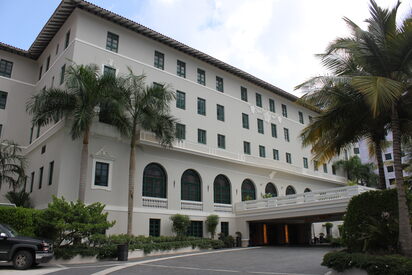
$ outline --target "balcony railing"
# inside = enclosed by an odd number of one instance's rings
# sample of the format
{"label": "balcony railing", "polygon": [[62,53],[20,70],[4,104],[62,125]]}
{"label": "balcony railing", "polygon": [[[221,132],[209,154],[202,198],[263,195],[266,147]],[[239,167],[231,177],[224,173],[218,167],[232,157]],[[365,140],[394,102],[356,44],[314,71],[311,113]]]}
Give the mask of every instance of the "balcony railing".
{"label": "balcony railing", "polygon": [[162,198],[147,197],[143,197],[143,207],[160,208],[168,208],[168,199]]}
{"label": "balcony railing", "polygon": [[203,211],[203,204],[202,202],[192,201],[181,201],[181,209],[184,210],[188,210]]}
{"label": "balcony railing", "polygon": [[347,186],[345,187],[328,189],[299,194],[283,196],[264,199],[247,201],[240,202],[235,205],[235,212],[255,209],[274,208],[279,207],[287,205],[298,205],[307,203],[320,202],[330,201],[342,199],[349,199],[354,196],[374,189],[362,186]]}
{"label": "balcony railing", "polygon": [[229,213],[233,212],[233,208],[231,204],[226,204],[214,203],[214,211],[219,212],[229,212]]}

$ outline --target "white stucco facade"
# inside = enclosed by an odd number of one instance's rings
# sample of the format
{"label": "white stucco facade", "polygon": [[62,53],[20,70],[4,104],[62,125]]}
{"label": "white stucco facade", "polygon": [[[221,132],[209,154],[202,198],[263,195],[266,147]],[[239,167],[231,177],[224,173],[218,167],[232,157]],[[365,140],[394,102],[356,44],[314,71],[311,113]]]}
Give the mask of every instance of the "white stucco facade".
{"label": "white stucco facade", "polygon": [[[0,76],[0,90],[8,93],[5,110],[0,109],[0,123],[2,127],[2,139],[14,140],[24,147],[24,153],[28,159],[26,191],[31,192],[32,203],[38,208],[47,207],[52,195],[63,196],[69,200],[77,200],[78,189],[81,140],[72,140],[69,131],[70,121],[62,121],[41,129],[31,129],[30,116],[25,110],[28,99],[43,88],[60,87],[62,65],[95,63],[102,69],[105,65],[116,69],[117,74],[126,73],[129,66],[136,74],[146,74],[146,84],[161,83],[169,85],[173,90],[185,92],[185,109],[177,108],[174,101],[171,106],[171,112],[186,129],[185,139],[175,143],[172,149],[161,148],[150,133],[143,132],[136,154],[137,162],[137,174],[135,186],[134,235],[149,235],[149,219],[160,219],[160,235],[171,235],[170,215],[177,213],[188,214],[192,220],[205,221],[206,216],[213,213],[218,214],[223,222],[229,222],[229,234],[234,235],[236,231],[242,231],[247,220],[238,220],[234,208],[235,204],[241,202],[242,182],[247,178],[253,183],[257,200],[265,193],[266,183],[274,183],[279,197],[285,195],[287,186],[292,186],[299,195],[307,188],[313,191],[344,186],[346,181],[341,171],[332,172],[332,162],[315,170],[309,148],[303,148],[299,136],[302,129],[308,125],[310,117],[315,117],[316,113],[294,102],[293,96],[286,97],[177,49],[93,14],[84,9],[76,7],[43,49],[38,58],[30,58],[8,49],[0,48],[0,58],[14,63],[11,77]],[[119,134],[113,126],[99,122],[97,116],[90,137],[88,179],[86,189],[86,203],[101,202],[105,204],[111,220],[117,221],[109,233],[126,233],[127,195],[129,159],[129,142]],[[143,173],[146,166],[152,163],[160,164],[166,175],[166,198],[143,197]],[[198,173],[201,183],[201,201],[181,201],[181,175],[188,169],[193,169]],[[230,182],[230,204],[222,204],[214,202],[214,180],[219,175],[224,175]],[[96,161],[109,164],[108,186],[94,185]],[[118,35],[118,52],[105,49],[108,32]],[[164,70],[154,67],[154,51],[164,53]],[[177,76],[176,69],[178,60],[186,64],[186,77]],[[206,101],[206,115],[200,115],[197,111],[198,97]],[[206,85],[197,83],[197,69],[205,71]],[[206,130],[206,144],[198,143],[198,129]],[[224,92],[216,91],[216,77],[222,77],[224,85]],[[217,105],[224,106],[224,121],[217,120]],[[218,148],[217,135],[225,135],[225,148]],[[242,124],[242,114],[248,115],[249,128],[245,129]],[[247,88],[248,101],[241,99],[241,87]],[[264,132],[258,133],[257,119],[263,120]],[[256,106],[256,92],[262,96],[262,107]],[[250,154],[244,153],[244,141],[250,143]],[[265,146],[265,157],[259,155],[259,146]],[[275,110],[270,111],[269,102],[271,98],[275,103]],[[277,134],[275,138],[272,134],[272,124],[276,124]],[[273,149],[278,150],[279,160],[274,160]],[[289,130],[289,141],[285,140],[284,128]],[[287,107],[287,117],[282,114],[282,104]],[[290,154],[292,162],[286,163],[286,153]],[[308,159],[308,168],[304,167],[304,158]],[[65,41],[69,31],[69,40],[65,49]],[[5,193],[8,189],[3,185],[1,193]],[[45,68],[50,55],[49,70]],[[42,168],[43,174],[40,187],[40,172]],[[303,114],[302,123],[299,112]],[[202,234],[206,236],[205,226]],[[2,195],[0,201],[6,200]]]}

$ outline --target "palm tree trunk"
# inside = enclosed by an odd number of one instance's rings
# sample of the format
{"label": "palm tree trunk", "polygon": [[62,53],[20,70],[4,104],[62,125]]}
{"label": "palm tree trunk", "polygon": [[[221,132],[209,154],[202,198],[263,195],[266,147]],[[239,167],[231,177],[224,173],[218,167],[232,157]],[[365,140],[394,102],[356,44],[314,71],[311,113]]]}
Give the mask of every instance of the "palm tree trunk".
{"label": "palm tree trunk", "polygon": [[83,138],[83,142],[81,155],[80,168],[80,175],[79,186],[78,197],[79,201],[84,203],[85,201],[85,191],[87,178],[88,166],[88,154],[89,134],[89,129],[87,129],[84,133]]}
{"label": "palm tree trunk", "polygon": [[131,236],[133,231],[133,219],[134,197],[134,187],[135,183],[136,163],[136,130],[136,126],[134,123],[132,131],[130,149],[129,170],[129,174],[128,195],[128,206],[127,227],[127,235]]}
{"label": "palm tree trunk", "polygon": [[386,189],[386,182],[385,177],[383,160],[382,155],[381,141],[379,140],[375,142],[375,153],[378,166],[379,182],[379,188],[383,190]]}
{"label": "palm tree trunk", "polygon": [[412,257],[412,235],[409,212],[407,204],[406,193],[404,184],[402,167],[401,162],[401,144],[400,123],[397,108],[397,104],[393,104],[392,107],[392,119],[391,119],[393,139],[393,144],[394,166],[396,183],[397,187],[397,191],[399,214],[399,246],[402,253],[408,257]]}

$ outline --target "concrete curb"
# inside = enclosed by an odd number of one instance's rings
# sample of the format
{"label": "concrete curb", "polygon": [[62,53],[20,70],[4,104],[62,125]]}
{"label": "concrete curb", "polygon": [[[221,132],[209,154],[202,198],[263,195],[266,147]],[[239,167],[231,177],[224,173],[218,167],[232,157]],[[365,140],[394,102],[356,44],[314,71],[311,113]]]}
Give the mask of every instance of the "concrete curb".
{"label": "concrete curb", "polygon": [[[149,253],[145,254],[143,250],[140,249],[131,251],[128,252],[128,259],[134,259],[141,258],[149,256],[157,256],[175,254],[181,253],[196,252],[201,250],[198,248],[194,248],[190,247],[187,247],[169,250],[164,251],[156,250]],[[102,259],[104,260],[99,259],[95,256],[88,256],[82,257],[81,255],[77,255],[72,258],[67,260],[61,259],[53,259],[49,264],[58,265],[84,264],[103,262],[109,260],[116,260],[116,258],[112,259]]]}
{"label": "concrete curb", "polygon": [[364,270],[363,270],[356,268],[352,268],[352,269],[344,271],[345,272],[339,272],[331,269],[323,275],[368,275],[368,273]]}

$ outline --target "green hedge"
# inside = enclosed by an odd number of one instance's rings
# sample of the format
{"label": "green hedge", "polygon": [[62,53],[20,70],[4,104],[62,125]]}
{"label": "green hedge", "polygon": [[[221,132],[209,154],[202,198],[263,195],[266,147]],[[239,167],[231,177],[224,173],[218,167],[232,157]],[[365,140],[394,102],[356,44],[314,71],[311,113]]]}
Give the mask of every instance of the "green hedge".
{"label": "green hedge", "polygon": [[117,245],[127,243],[129,246],[129,250],[142,249],[146,254],[156,250],[164,251],[169,250],[187,247],[206,249],[216,249],[224,247],[224,243],[219,240],[215,240],[191,237],[153,237],[118,235],[107,236],[101,235],[97,235],[90,238],[91,242],[76,246],[74,245],[57,248],[55,250],[55,254],[56,258],[69,259],[77,255],[86,256],[96,256],[101,259],[106,258],[113,258],[117,257]]}
{"label": "green hedge", "polygon": [[6,224],[10,226],[16,230],[22,235],[35,237],[37,234],[37,229],[38,219],[42,212],[42,210],[38,210],[34,209],[19,207],[15,208],[7,207],[0,207],[0,219],[1,223]]}
{"label": "green hedge", "polygon": [[349,251],[354,252],[388,252],[392,253],[396,252],[398,236],[398,215],[397,194],[395,189],[391,190],[377,191],[369,191],[352,198],[348,206],[342,229],[343,240]]}
{"label": "green hedge", "polygon": [[358,268],[367,271],[368,275],[401,275],[412,274],[412,259],[398,255],[393,255],[381,256],[362,253],[350,253],[342,251],[337,252],[331,252],[326,254],[323,259],[322,265],[326,266],[340,272],[353,268]]}

